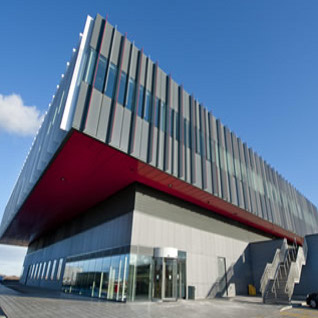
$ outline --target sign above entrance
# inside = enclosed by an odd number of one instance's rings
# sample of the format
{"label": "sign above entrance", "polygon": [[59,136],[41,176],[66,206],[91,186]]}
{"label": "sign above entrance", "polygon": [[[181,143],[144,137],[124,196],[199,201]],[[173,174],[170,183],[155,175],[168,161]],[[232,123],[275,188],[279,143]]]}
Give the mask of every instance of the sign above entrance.
{"label": "sign above entrance", "polygon": [[164,247],[162,248],[154,248],[154,257],[163,258],[178,258],[178,249],[170,247]]}

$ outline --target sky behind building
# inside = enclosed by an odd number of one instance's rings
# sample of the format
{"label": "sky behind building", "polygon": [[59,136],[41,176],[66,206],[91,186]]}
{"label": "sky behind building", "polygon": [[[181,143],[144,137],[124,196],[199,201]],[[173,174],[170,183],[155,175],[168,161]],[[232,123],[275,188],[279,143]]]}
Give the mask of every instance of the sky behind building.
{"label": "sky behind building", "polygon": [[[52,2],[11,0],[1,2],[0,37],[2,43],[0,71],[0,219],[31,145],[34,135],[52,98],[68,60],[83,28],[87,14],[95,17],[96,13],[106,16],[123,33],[127,31],[129,39],[146,52],[165,72],[170,73],[176,82],[181,84],[229,127],[313,203],[318,206],[318,190],[316,184],[318,177],[317,159],[318,75],[318,43],[317,39],[318,21],[318,1],[313,1],[275,0],[163,1],[56,1]],[[17,264],[17,250],[0,248],[0,273],[2,272],[4,255],[8,255],[7,263]]]}

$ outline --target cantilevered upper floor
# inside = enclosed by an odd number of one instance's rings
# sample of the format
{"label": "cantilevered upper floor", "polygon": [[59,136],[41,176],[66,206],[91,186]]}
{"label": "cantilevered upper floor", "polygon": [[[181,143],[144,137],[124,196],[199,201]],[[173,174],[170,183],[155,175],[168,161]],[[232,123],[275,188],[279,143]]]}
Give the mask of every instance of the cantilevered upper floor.
{"label": "cantilevered upper floor", "polygon": [[243,224],[274,237],[286,237],[300,241],[304,235],[318,232],[318,209],[240,139],[217,119],[191,95],[189,94],[137,47],[100,15],[94,19],[88,17],[77,48],[74,52],[20,174],[6,208],[0,229],[1,242],[27,245],[42,234],[96,204],[122,188],[134,182],[140,182],[188,201]]}

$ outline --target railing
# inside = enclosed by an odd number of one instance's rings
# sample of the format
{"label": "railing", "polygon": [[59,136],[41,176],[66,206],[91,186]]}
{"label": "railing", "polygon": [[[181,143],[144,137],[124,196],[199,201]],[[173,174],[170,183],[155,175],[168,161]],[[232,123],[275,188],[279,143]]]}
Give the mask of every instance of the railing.
{"label": "railing", "polygon": [[280,268],[279,264],[283,262],[285,258],[288,247],[287,241],[288,240],[284,239],[281,248],[276,250],[272,263],[267,263],[263,274],[261,280],[260,292],[262,293],[263,299],[264,299],[267,289],[269,280],[274,280],[278,273],[279,268]]}
{"label": "railing", "polygon": [[300,278],[303,264],[304,266],[306,262],[307,250],[308,250],[306,241],[305,239],[303,247],[297,246],[296,239],[292,247],[290,247],[286,256],[283,263],[279,267],[277,275],[275,278],[272,288],[272,292],[277,299],[277,294],[280,287],[284,288],[284,292],[289,302],[291,298],[293,293],[295,283],[299,283]]}
{"label": "railing", "polygon": [[287,280],[285,291],[288,295],[290,300],[292,296],[294,288],[295,283],[299,283],[302,269],[302,266],[306,264],[306,259],[305,252],[307,255],[307,251],[304,251],[304,248],[300,247],[299,246],[297,256],[295,262],[292,262],[291,266]]}

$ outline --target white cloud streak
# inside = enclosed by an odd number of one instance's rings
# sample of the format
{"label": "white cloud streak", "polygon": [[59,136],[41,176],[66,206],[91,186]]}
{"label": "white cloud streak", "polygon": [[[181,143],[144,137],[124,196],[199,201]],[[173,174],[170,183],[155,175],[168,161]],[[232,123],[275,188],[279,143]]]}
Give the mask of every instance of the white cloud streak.
{"label": "white cloud streak", "polygon": [[5,96],[0,94],[0,130],[19,135],[24,136],[33,136],[37,131],[40,125],[43,120],[43,116],[38,109],[34,106],[25,106],[21,96],[14,94]]}

